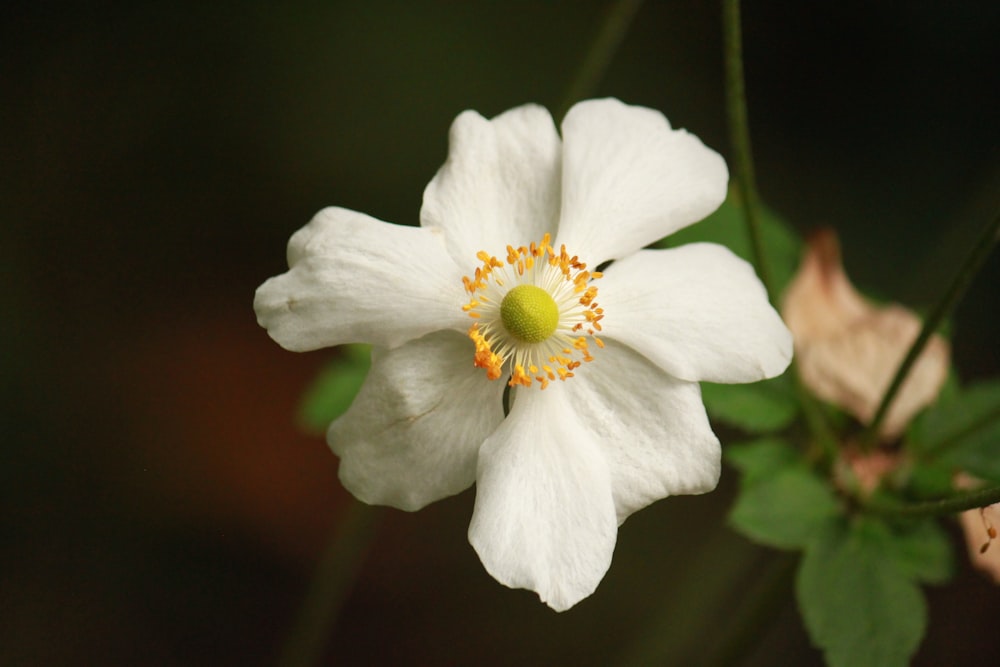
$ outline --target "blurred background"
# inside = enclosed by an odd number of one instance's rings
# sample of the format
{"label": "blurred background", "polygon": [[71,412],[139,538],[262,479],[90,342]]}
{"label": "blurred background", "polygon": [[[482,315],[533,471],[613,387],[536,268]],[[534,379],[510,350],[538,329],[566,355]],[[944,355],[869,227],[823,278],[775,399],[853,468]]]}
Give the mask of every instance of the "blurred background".
{"label": "blurred background", "polygon": [[[0,472],[0,665],[269,665],[276,660],[317,561],[349,504],[322,436],[295,427],[298,397],[332,354],[284,352],[257,327],[251,305],[256,285],[283,270],[288,236],[324,206],[337,204],[397,223],[417,224],[423,188],[446,157],[448,125],[466,107],[490,116],[530,100],[556,109],[609,10],[606,2],[545,2],[55,3],[42,1],[0,9],[0,425],[4,460]],[[997,122],[1000,4],[971,0],[960,3],[747,3],[744,12],[750,117],[762,195],[800,232],[831,224],[841,233],[848,273],[863,289],[919,309],[931,304],[995,207],[1000,186],[1000,133]],[[413,514],[384,511],[330,636],[325,661],[337,665],[601,665],[624,661],[698,664],[732,628],[732,613],[776,554],[751,546],[724,527],[736,474],[727,469],[718,493],[666,500],[638,514],[622,527],[613,567],[595,595],[567,613],[553,614],[530,593],[505,589],[486,574],[465,538],[475,493],[470,491]],[[727,155],[718,3],[648,0],[594,94],[652,106]],[[927,589],[931,626],[915,664],[995,665],[1000,591],[968,568],[960,550],[956,581],[945,588]],[[964,382],[998,373],[1000,260],[993,256],[952,322],[955,361]],[[789,589],[777,591],[743,665],[821,664],[801,627]]]}

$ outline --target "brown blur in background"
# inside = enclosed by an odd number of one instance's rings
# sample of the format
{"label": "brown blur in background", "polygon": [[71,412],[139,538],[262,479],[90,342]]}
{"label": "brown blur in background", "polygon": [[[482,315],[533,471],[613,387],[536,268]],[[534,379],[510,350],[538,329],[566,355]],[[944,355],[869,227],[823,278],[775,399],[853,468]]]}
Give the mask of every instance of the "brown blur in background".
{"label": "brown blur in background", "polygon": [[[257,327],[251,305],[255,286],[283,269],[287,237],[323,206],[338,204],[403,224],[417,224],[423,188],[445,158],[448,125],[466,107],[489,116],[530,100],[556,108],[606,14],[606,3],[574,1],[210,3],[7,3],[0,11],[0,488],[0,665],[268,665],[276,659],[314,565],[349,502],[323,438],[295,428],[298,396],[331,354],[285,352]],[[972,0],[960,3],[748,3],[744,10],[750,115],[762,195],[800,231],[831,224],[841,233],[848,272],[861,287],[920,309],[931,304],[997,203],[1000,181],[1000,131],[997,122],[1000,4]],[[464,537],[475,494],[471,491],[413,514],[387,511],[329,640],[328,663],[342,665],[605,665],[653,650],[674,656],[675,664],[700,664],[773,553],[750,546],[723,527],[736,476],[727,469],[719,492],[703,497],[670,499],[640,513],[623,525],[612,569],[595,595],[567,613],[555,615],[528,592],[506,590],[487,575]],[[596,93],[654,107],[727,155],[718,6],[713,1],[647,1]],[[991,665],[999,654],[1000,590],[969,569],[961,552],[956,583],[929,591],[930,629],[916,663]],[[993,256],[952,321],[956,365],[964,381],[998,373],[1000,260]],[[786,590],[770,609],[747,665],[818,664]]]}

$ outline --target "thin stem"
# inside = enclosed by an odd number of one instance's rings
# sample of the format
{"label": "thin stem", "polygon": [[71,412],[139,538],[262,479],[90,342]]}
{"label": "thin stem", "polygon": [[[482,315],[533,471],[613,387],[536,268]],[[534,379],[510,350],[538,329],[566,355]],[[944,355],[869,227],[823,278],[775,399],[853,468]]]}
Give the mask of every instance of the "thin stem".
{"label": "thin stem", "polygon": [[904,358],[884,395],[874,416],[862,437],[862,442],[869,446],[877,440],[878,430],[906,377],[927,343],[964,294],[1000,236],[1000,214],[998,214],[985,228],[961,266],[949,287],[926,319],[920,332]]}
{"label": "thin stem", "polygon": [[374,534],[381,511],[352,499],[338,528],[331,537],[325,550],[320,559],[277,663],[281,667],[303,667],[320,664],[330,631],[359,571],[368,547]]}
{"label": "thin stem", "polygon": [[874,498],[864,501],[862,507],[866,512],[887,516],[915,517],[948,515],[991,505],[1000,502],[1000,487],[992,487],[956,495],[949,498],[939,500],[914,503],[900,504]]}
{"label": "thin stem", "polygon": [[618,0],[609,10],[598,33],[576,75],[568,88],[561,104],[557,109],[556,118],[560,120],[574,103],[592,95],[608,67],[643,0]]}
{"label": "thin stem", "polygon": [[817,400],[803,384],[798,374],[793,359],[793,364],[786,372],[793,374],[793,380],[797,396],[805,418],[806,424],[814,439],[821,447],[828,460],[832,460],[837,457],[839,450],[839,445],[836,434],[829,424],[821,406]]}
{"label": "thin stem", "polygon": [[707,667],[720,667],[743,664],[753,654],[753,650],[765,636],[765,632],[777,619],[780,611],[792,598],[792,583],[797,558],[789,554],[775,554],[771,552],[766,570],[751,581],[735,607],[727,612],[722,636],[716,636],[707,648],[703,664]]}
{"label": "thin stem", "polygon": [[[722,7],[727,118],[736,184],[739,191],[753,258],[754,265],[772,303],[777,304],[776,287],[772,281],[769,268],[765,260],[761,227],[761,209],[756,183],[750,138],[744,74],[740,0],[723,0]],[[796,376],[795,387],[809,429],[826,454],[832,458],[836,455],[838,446],[837,439],[827,423],[817,402]],[[795,373],[794,367],[787,372]]]}
{"label": "thin stem", "polygon": [[723,27],[727,117],[736,183],[743,202],[743,207],[755,267],[772,303],[777,303],[769,269],[765,262],[760,222],[760,206],[755,179],[748,121],[743,61],[740,0],[723,0]]}
{"label": "thin stem", "polygon": [[716,627],[714,619],[726,615],[736,594],[753,572],[755,563],[763,554],[763,549],[735,535],[729,530],[716,529],[703,543],[686,567],[686,576],[663,599],[664,603],[660,610],[644,619],[644,626],[623,653],[611,662],[619,667],[626,667],[665,664],[692,664],[691,656],[704,656],[703,638],[714,634]]}

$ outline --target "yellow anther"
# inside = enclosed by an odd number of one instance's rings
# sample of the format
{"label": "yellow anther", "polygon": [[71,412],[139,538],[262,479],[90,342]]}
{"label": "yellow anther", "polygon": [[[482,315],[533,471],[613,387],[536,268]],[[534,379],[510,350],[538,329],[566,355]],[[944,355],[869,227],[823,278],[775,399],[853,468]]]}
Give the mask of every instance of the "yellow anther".
{"label": "yellow anther", "polygon": [[[591,282],[601,277],[601,272],[586,271],[587,265],[561,245],[558,252],[553,249],[551,234],[545,234],[542,238],[524,245],[507,245],[501,259],[481,249],[476,255],[480,265],[474,267],[472,276],[462,276],[463,287],[470,297],[461,307],[475,321],[468,334],[474,345],[474,366],[485,369],[488,380],[508,376],[508,385],[528,387],[537,382],[542,390],[553,380],[575,377],[573,371],[592,358],[586,340],[599,330],[603,312],[596,304],[597,288]],[[595,346],[602,348],[603,342],[595,338]]]}

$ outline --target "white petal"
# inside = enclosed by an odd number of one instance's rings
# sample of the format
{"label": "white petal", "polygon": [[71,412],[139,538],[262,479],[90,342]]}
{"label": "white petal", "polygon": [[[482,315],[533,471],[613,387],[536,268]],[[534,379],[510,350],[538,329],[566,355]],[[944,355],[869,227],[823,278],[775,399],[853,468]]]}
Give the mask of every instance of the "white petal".
{"label": "white petal", "polygon": [[518,246],[539,240],[545,232],[555,233],[560,202],[560,140],[551,116],[543,107],[526,105],[509,110],[489,121],[473,111],[462,112],[451,125],[448,159],[425,190],[420,223],[426,227],[440,227],[445,233],[449,250],[459,266],[477,267],[476,253],[483,250],[498,256],[504,255],[507,244]]}
{"label": "white petal", "polygon": [[767,298],[765,290],[750,265],[722,246],[705,242],[667,250],[644,250],[611,265],[598,285],[598,300],[605,309],[604,335],[627,344],[674,376],[685,380],[730,383],[751,382],[780,375],[787,367],[792,357],[792,337]]}
{"label": "white petal", "polygon": [[627,347],[608,341],[604,349],[594,351],[595,360],[578,369],[575,377],[564,384],[577,418],[601,447],[610,465],[613,494],[619,522],[623,522],[630,514],[659,499],[672,495],[705,493],[716,487],[720,473],[720,445],[710,426],[702,401],[699,384],[675,379]]}
{"label": "white petal", "polygon": [[290,238],[288,249],[289,271],[266,281],[256,292],[254,306],[259,322],[277,342],[290,351],[304,351],[351,342],[367,342],[392,347],[432,331],[450,328],[463,331],[468,328],[468,320],[460,306],[467,300],[461,280],[461,272],[446,252],[440,233],[431,230],[388,224],[363,214],[340,208],[326,208]]}
{"label": "white petal", "polygon": [[509,587],[535,590],[543,602],[559,612],[569,608],[593,592],[610,565],[618,530],[607,463],[597,445],[576,421],[563,386],[554,385],[543,391],[535,389],[520,391],[509,416],[486,442],[480,452],[475,508],[468,536],[490,575]]}
{"label": "white petal", "polygon": [[504,382],[487,380],[483,371],[472,365],[473,344],[466,338],[452,332],[438,332],[390,350],[376,349],[372,369],[347,413],[332,424],[328,432],[328,443],[341,460],[339,475],[344,486],[365,503],[389,505],[408,511],[418,510],[430,502],[461,492],[474,483],[478,450],[487,437],[503,419],[502,397]]}
{"label": "white petal", "polygon": [[723,158],[685,130],[673,130],[665,117],[653,109],[626,105],[615,99],[583,101],[569,110],[562,124],[564,146],[562,215],[558,239],[572,253],[584,258],[593,266],[606,260],[620,258],[707,216],[723,202],[727,192],[728,172]]}

